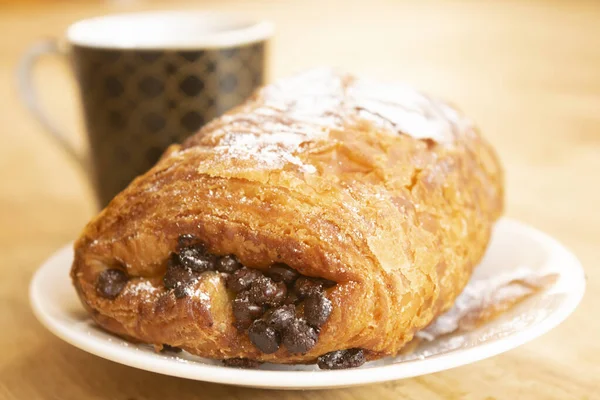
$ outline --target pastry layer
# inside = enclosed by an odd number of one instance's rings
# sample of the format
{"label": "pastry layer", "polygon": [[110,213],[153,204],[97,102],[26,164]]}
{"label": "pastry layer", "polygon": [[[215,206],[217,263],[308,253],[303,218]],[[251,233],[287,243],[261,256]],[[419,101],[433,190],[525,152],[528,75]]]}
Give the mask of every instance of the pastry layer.
{"label": "pastry layer", "polygon": [[[318,356],[342,349],[363,349],[369,359],[396,354],[412,336],[453,304],[486,249],[493,223],[502,211],[502,172],[495,154],[470,123],[450,106],[405,87],[370,82],[327,70],[315,70],[263,88],[242,105],[210,123],[184,144],[172,146],[152,170],[137,178],[88,224],[75,246],[75,258],[71,275],[82,302],[101,326],[120,335],[160,346],[166,343],[205,357],[224,359],[242,358],[281,363],[314,362]],[[292,352],[282,345],[273,353],[261,352],[235,324],[233,305],[236,294],[228,289],[222,272],[205,271],[189,287],[187,296],[177,297],[174,288],[165,288],[164,280],[170,256],[177,252],[180,235],[194,236],[210,255],[233,256],[244,266],[266,272],[275,264],[285,264],[303,276],[327,279],[336,285],[326,290],[333,309],[320,329],[317,343],[307,352]],[[102,297],[96,287],[101,274],[108,269],[122,270],[126,275],[123,286],[114,298]],[[339,365],[333,353],[322,364]]]}

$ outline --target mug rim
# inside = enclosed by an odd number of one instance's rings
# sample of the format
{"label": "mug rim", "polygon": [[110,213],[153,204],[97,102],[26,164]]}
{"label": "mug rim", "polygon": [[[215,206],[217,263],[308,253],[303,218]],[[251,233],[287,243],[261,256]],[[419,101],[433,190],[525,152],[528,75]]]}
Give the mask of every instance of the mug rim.
{"label": "mug rim", "polygon": [[[274,24],[266,20],[252,20],[237,13],[209,11],[146,11],[140,12],[111,14],[83,19],[73,23],[67,28],[66,37],[69,44],[81,47],[130,50],[195,50],[228,48],[242,46],[267,40],[274,35]],[[215,28],[215,32],[200,32],[192,37],[184,37],[180,35],[173,39],[164,38],[157,39],[153,42],[146,37],[137,39],[118,37],[117,32],[107,29],[106,25],[126,22],[126,20],[137,20],[147,24],[151,22],[166,24],[172,24],[177,21],[194,22],[194,26],[199,28],[201,22],[222,26]],[[93,28],[110,32],[107,37],[89,32]],[[178,23],[176,29],[182,27]]]}

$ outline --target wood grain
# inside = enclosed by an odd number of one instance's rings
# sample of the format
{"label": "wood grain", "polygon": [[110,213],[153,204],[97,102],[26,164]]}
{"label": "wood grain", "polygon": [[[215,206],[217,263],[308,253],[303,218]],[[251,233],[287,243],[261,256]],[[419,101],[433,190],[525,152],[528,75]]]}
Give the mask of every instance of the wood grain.
{"label": "wood grain", "polygon": [[[600,2],[404,2],[377,0],[368,2],[340,1],[264,1],[251,3],[240,1],[165,2],[139,2],[16,3],[0,7],[0,139],[0,348],[0,399],[181,399],[227,397],[249,399],[355,399],[376,397],[387,399],[598,399],[600,368],[600,318],[600,271],[597,260],[600,231],[600,180]],[[451,100],[475,120],[499,152],[507,170],[507,214],[531,224],[558,238],[579,256],[589,277],[587,293],[579,309],[559,328],[517,350],[475,364],[419,378],[341,390],[293,392],[255,390],[183,380],[140,371],[97,358],[72,347],[53,337],[34,319],[27,301],[27,286],[34,270],[56,248],[75,237],[95,211],[92,194],[78,167],[62,153],[20,105],[13,80],[18,58],[27,45],[39,37],[60,35],[71,21],[84,17],[126,10],[175,7],[235,10],[274,20],[279,28],[272,48],[271,77],[276,78],[316,65],[338,65],[352,72],[385,79],[407,81],[429,92]],[[74,85],[64,62],[50,59],[41,65],[37,78],[44,100],[58,122],[69,128],[74,140],[82,149],[85,143]]]}

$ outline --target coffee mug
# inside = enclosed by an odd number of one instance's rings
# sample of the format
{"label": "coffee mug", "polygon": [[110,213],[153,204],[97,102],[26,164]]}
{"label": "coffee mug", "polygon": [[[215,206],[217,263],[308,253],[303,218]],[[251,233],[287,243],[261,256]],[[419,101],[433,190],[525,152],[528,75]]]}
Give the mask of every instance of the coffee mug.
{"label": "coffee mug", "polygon": [[[24,102],[46,129],[71,156],[90,169],[99,204],[103,207],[134,178],[154,165],[166,148],[174,142],[180,142],[197,131],[202,125],[242,102],[264,81],[267,43],[273,32],[272,24],[265,21],[248,21],[230,14],[199,12],[152,12],[106,16],[82,20],[71,25],[66,32],[66,40],[45,40],[34,45],[22,58],[19,69],[19,87]],[[32,83],[33,67],[41,57],[48,54],[57,54],[67,56],[73,68],[80,91],[89,143],[89,154],[80,155],[69,142],[62,128],[56,126],[41,107]]]}

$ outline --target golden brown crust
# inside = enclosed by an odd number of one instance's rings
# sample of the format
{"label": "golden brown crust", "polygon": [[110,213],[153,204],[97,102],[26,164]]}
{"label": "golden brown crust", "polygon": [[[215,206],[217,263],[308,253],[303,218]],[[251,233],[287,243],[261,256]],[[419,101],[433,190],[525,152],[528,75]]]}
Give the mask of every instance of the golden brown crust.
{"label": "golden brown crust", "polygon": [[[368,350],[370,358],[396,354],[414,334],[451,306],[486,249],[492,225],[502,210],[502,173],[494,152],[470,124],[451,107],[406,88],[370,83],[344,74],[318,70],[264,88],[243,105],[209,124],[181,146],[173,146],[150,171],[139,177],[88,224],[75,246],[75,259],[71,274],[80,298],[101,326],[116,333],[157,345],[168,343],[205,357],[224,358],[242,357],[279,363],[308,362],[329,351],[356,347]],[[304,275],[327,278],[339,283],[326,294],[333,303],[333,312],[321,331],[317,345],[306,354],[291,354],[283,347],[273,354],[263,354],[232,326],[231,295],[226,289],[222,277],[216,272],[205,273],[192,289],[192,295],[179,300],[161,285],[167,258],[175,248],[179,234],[196,234],[214,254],[235,254],[244,265],[262,270],[276,262],[284,262]],[[123,265],[132,278],[116,300],[99,297],[93,286],[99,272],[114,265]]]}

